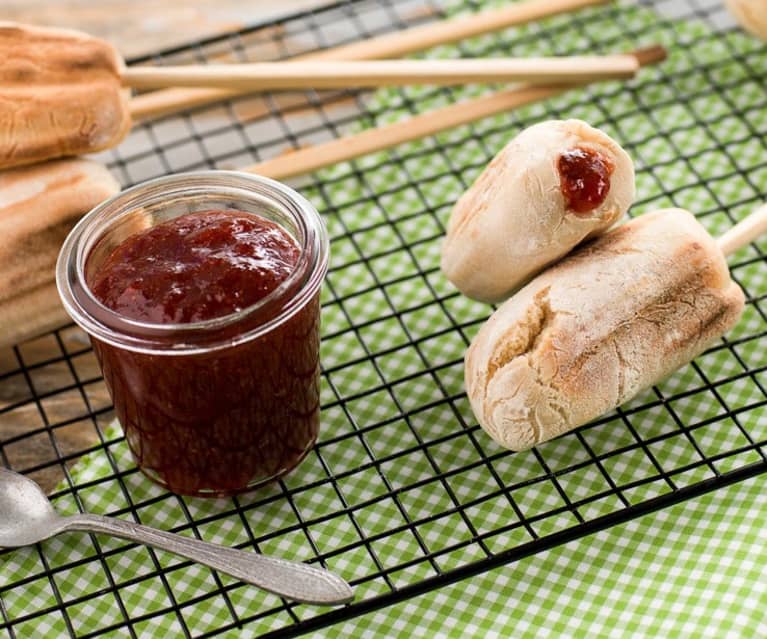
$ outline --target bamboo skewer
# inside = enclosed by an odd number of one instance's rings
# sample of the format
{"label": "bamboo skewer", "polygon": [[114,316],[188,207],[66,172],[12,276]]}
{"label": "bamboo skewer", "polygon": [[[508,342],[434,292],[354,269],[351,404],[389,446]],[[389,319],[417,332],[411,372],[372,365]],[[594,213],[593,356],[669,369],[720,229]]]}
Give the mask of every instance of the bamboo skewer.
{"label": "bamboo skewer", "polygon": [[[510,6],[426,24],[325,50],[297,56],[285,62],[292,64],[299,61],[344,60],[366,60],[396,58],[441,45],[523,24],[547,17],[575,11],[587,7],[605,4],[612,0],[524,0]],[[238,90],[214,88],[176,88],[150,92],[134,97],[130,104],[132,118],[137,119],[153,117],[238,96],[246,92]],[[265,106],[264,113],[269,112]]]}
{"label": "bamboo skewer", "polygon": [[[395,146],[399,144],[431,135],[447,129],[462,125],[499,113],[507,111],[557,95],[577,86],[585,86],[586,82],[575,85],[526,86],[492,93],[488,95],[460,102],[394,123],[311,147],[296,150],[251,166],[243,170],[276,179],[283,179],[311,172],[323,167]],[[667,57],[663,47],[652,47],[647,49],[638,50],[630,54],[640,66],[658,63]]]}
{"label": "bamboo skewer", "polygon": [[752,242],[767,231],[767,204],[763,204],[748,216],[729,230],[716,241],[725,256],[730,256],[739,249]]}
{"label": "bamboo skewer", "polygon": [[485,96],[456,103],[452,105],[410,117],[404,120],[314,146],[295,150],[248,167],[243,170],[279,180],[306,174],[327,166],[345,161],[431,135],[493,115],[546,99],[562,93],[576,85],[553,85],[549,86],[518,88],[494,92]]}
{"label": "bamboo skewer", "polygon": [[623,79],[632,77],[639,67],[636,57],[629,55],[542,57],[521,59],[489,58],[437,60],[313,61],[296,62],[289,64],[281,62],[222,65],[198,65],[167,67],[128,67],[123,73],[123,83],[134,88],[146,89],[177,86],[200,87],[214,87],[252,91],[275,89],[334,88],[396,86],[413,84],[454,85],[476,82],[524,82],[528,84],[577,83],[608,79]]}

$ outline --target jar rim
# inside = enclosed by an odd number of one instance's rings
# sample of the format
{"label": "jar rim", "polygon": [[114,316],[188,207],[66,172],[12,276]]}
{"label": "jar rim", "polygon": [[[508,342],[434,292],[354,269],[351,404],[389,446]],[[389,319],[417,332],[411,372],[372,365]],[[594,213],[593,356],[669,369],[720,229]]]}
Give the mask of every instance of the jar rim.
{"label": "jar rim", "polygon": [[[137,352],[156,354],[196,354],[228,348],[257,337],[285,322],[308,303],[320,287],[327,271],[329,254],[329,242],[324,222],[314,206],[294,189],[269,178],[239,171],[205,170],[168,175],[141,182],[109,198],[95,207],[78,222],[67,237],[59,254],[56,270],[57,287],[65,309],[75,322],[91,336],[114,346]],[[151,323],[129,318],[109,308],[95,297],[85,278],[86,263],[94,246],[110,226],[151,202],[156,204],[165,197],[176,196],[180,199],[209,192],[214,196],[269,199],[289,215],[300,231],[299,243],[301,251],[296,265],[287,278],[262,299],[236,312],[205,320],[185,323]],[[259,314],[265,314],[283,301],[278,312],[251,329],[232,337],[217,335],[244,321],[256,321]],[[285,299],[288,291],[295,291],[290,299]]]}

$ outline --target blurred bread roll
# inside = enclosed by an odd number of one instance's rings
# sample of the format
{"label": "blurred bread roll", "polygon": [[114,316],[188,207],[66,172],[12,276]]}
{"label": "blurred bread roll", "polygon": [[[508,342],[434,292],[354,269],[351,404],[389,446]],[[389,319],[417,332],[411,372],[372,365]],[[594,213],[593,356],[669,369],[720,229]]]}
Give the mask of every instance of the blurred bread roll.
{"label": "blurred bread roll", "polygon": [[0,161],[0,169],[34,163],[54,158],[95,152],[117,145],[129,131],[131,120],[128,105],[129,91],[120,84],[123,60],[114,47],[107,42],[77,31],[25,25],[0,21]]}
{"label": "blurred bread roll", "polygon": [[604,133],[582,121],[573,119],[562,121],[545,121],[528,128],[511,140],[496,156],[454,207],[448,224],[447,235],[442,247],[441,268],[445,275],[462,293],[474,299],[487,302],[501,302],[548,265],[562,257],[583,240],[601,233],[623,216],[633,201],[635,191],[633,162],[621,146]]}
{"label": "blurred bread roll", "polygon": [[767,0],[725,0],[726,6],[744,29],[761,39],[767,41]]}
{"label": "blurred bread roll", "polygon": [[97,162],[81,159],[63,159],[0,172],[0,237],[4,238],[0,246],[0,346],[12,344],[48,331],[69,321],[61,305],[55,284],[55,269],[59,251],[68,233],[80,218],[103,200],[117,193],[121,189],[107,168]]}

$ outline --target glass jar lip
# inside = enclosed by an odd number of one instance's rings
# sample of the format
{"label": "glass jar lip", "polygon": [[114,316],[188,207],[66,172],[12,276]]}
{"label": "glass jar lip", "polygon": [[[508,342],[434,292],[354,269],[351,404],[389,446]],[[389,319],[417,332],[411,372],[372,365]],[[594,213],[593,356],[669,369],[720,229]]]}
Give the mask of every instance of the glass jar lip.
{"label": "glass jar lip", "polygon": [[[59,254],[56,271],[57,288],[65,308],[74,321],[90,335],[109,344],[137,352],[156,354],[192,354],[228,348],[262,335],[288,319],[305,306],[321,285],[328,267],[329,241],[323,220],[312,204],[295,190],[275,180],[254,174],[237,171],[205,170],[167,175],[142,182],[124,190],[99,204],[82,218],[68,235]],[[259,196],[274,199],[277,204],[288,211],[301,231],[302,238],[297,238],[301,251],[296,267],[280,285],[256,303],[233,313],[197,322],[164,324],[145,322],[128,318],[102,304],[93,294],[85,279],[86,262],[95,244],[104,232],[104,227],[114,224],[152,199],[158,199],[158,194],[141,197],[158,189],[165,189],[182,197],[195,187],[199,193],[208,188],[222,193],[240,191],[244,197],[250,187],[252,196],[257,194],[254,188],[260,189]],[[247,332],[217,340],[210,335],[256,316],[281,301],[285,301],[278,313]],[[286,293],[295,289],[302,278],[306,278],[290,300],[284,300]],[[175,340],[168,346],[169,337]]]}

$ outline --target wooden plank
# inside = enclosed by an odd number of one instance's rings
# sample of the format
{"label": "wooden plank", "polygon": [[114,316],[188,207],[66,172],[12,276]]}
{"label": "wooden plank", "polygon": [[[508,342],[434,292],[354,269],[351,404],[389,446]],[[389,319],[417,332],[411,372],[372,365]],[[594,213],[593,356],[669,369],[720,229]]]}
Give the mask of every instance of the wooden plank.
{"label": "wooden plank", "polygon": [[[62,343],[70,358],[66,359],[59,343],[52,334],[29,341],[14,348],[0,348],[0,444],[4,461],[16,470],[28,472],[32,468],[42,467],[30,473],[48,491],[52,490],[65,476],[58,457],[73,456],[68,465],[75,463],[78,454],[99,442],[96,425],[89,415],[89,408],[102,409],[111,404],[94,355],[86,349],[89,341],[82,331],[73,327],[61,331]],[[98,425],[103,428],[113,419],[112,412],[108,411],[98,417]]]}
{"label": "wooden plank", "polygon": [[78,29],[109,40],[127,57],[135,57],[202,38],[238,29],[251,24],[263,22],[298,11],[322,5],[321,0],[282,0],[278,3],[268,0],[164,0],[160,3],[155,0],[61,0],[53,4],[49,0],[4,0],[1,19],[34,24]]}

